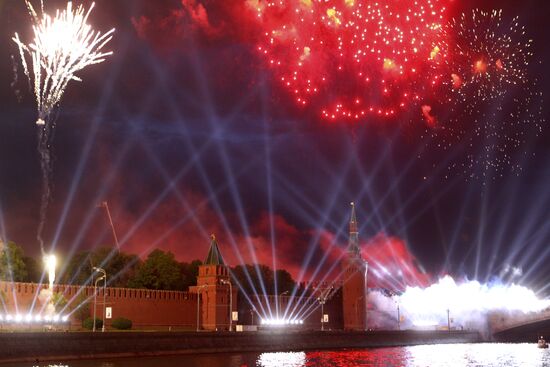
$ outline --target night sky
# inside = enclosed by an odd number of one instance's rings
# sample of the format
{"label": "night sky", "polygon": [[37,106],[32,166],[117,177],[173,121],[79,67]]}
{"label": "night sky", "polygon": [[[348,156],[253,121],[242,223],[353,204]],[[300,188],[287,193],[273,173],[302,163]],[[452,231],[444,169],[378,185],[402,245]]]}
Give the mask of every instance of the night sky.
{"label": "night sky", "polygon": [[[460,170],[448,170],[463,157],[459,146],[443,155],[433,144],[426,144],[426,126],[419,108],[393,119],[367,118],[363,121],[335,123],[321,119],[314,108],[299,108],[256,50],[257,28],[242,11],[244,1],[99,0],[90,19],[95,28],[105,31],[115,26],[116,34],[108,48],[115,52],[106,62],[88,67],[78,74],[84,82],[71,82],[58,111],[55,138],[52,148],[54,154],[53,193],[44,235],[48,246],[65,258],[75,251],[113,244],[104,211],[96,206],[104,200],[108,202],[123,250],[144,256],[154,248],[173,251],[180,261],[206,257],[210,232],[217,235],[224,256],[232,264],[257,261],[272,266],[272,238],[275,245],[277,266],[288,268],[297,278],[302,268],[311,276],[318,264],[328,269],[337,255],[330,245],[345,248],[350,201],[355,201],[364,253],[380,253],[377,259],[395,273],[401,260],[430,276],[445,274],[485,281],[501,276],[548,294],[550,248],[550,128],[531,135],[522,148],[508,152],[521,161],[521,173],[505,170],[503,177],[471,177]],[[26,252],[38,257],[40,252],[36,237],[41,190],[40,171],[36,146],[35,105],[19,62],[18,50],[11,38],[16,30],[25,36],[30,23],[23,1],[0,1],[0,199],[2,237],[22,245]],[[536,78],[546,106],[550,95],[548,35],[549,6],[546,1],[491,1],[452,1],[452,13],[471,10],[475,5],[488,9],[503,8],[503,18],[510,19],[517,15],[534,43],[529,75]],[[520,268],[522,274],[512,279],[506,266]],[[47,9],[64,6],[62,1],[47,1]]]}

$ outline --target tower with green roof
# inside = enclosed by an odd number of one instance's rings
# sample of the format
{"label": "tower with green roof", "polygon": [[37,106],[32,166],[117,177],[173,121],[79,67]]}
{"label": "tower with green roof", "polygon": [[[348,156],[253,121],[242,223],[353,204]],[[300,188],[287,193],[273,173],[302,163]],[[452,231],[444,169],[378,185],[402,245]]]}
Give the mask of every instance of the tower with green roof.
{"label": "tower with green roof", "polygon": [[[231,279],[228,268],[223,260],[216,237],[212,233],[210,243],[210,247],[206,258],[203,264],[199,268],[199,273],[197,279],[197,286],[191,287],[191,291],[199,294],[200,300],[200,312],[201,316],[199,324],[199,329],[216,331],[229,330],[230,324],[230,304],[233,312],[237,310],[237,290],[235,286],[229,286]],[[230,290],[232,293],[230,300]]]}

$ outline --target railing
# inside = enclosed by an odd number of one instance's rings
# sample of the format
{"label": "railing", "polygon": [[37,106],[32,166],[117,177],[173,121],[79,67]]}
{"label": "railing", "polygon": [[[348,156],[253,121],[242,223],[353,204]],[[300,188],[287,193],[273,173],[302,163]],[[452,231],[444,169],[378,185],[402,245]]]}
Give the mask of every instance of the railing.
{"label": "railing", "polygon": [[533,317],[527,317],[519,321],[514,320],[513,322],[509,323],[504,322],[503,326],[494,331],[496,332],[500,332],[518,327],[525,325],[534,323],[547,320],[550,320],[550,310],[549,310],[542,313],[536,313],[538,314],[531,316]]}

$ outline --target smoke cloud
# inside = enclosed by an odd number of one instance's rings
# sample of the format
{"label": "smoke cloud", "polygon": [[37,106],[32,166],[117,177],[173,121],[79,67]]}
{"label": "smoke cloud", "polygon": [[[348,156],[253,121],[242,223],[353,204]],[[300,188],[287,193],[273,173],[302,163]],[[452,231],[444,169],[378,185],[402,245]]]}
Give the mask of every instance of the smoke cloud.
{"label": "smoke cloud", "polygon": [[456,282],[451,276],[445,276],[433,284],[427,287],[407,287],[401,295],[387,295],[380,292],[371,292],[368,298],[380,315],[376,321],[386,326],[390,325],[394,328],[397,323],[397,307],[399,304],[402,328],[429,328],[445,326],[450,321],[452,328],[476,329],[487,333],[490,323],[491,315],[496,314],[504,316],[509,319],[525,317],[530,313],[539,312],[550,307],[550,300],[540,300],[533,291],[520,285],[495,282],[488,284],[483,284],[477,281]]}

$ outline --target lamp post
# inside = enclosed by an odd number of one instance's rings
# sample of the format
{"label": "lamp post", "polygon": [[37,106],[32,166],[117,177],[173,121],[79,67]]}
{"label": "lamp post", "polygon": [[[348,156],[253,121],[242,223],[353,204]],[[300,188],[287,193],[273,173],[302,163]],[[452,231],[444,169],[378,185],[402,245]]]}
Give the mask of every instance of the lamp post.
{"label": "lamp post", "polygon": [[229,285],[230,294],[229,299],[230,299],[229,308],[229,330],[231,333],[232,329],[232,285],[230,281],[226,279],[222,279],[221,282],[223,284]]}
{"label": "lamp post", "polygon": [[255,307],[253,305],[251,309],[250,308],[251,320],[251,325],[254,325],[254,314],[256,311]]}
{"label": "lamp post", "polygon": [[318,299],[319,304],[320,302],[321,308],[321,330],[324,331],[324,322],[325,324],[324,315],[324,306],[331,293],[334,288],[332,285],[331,287],[322,291],[320,296]]}
{"label": "lamp post", "polygon": [[197,323],[196,330],[197,332],[200,331],[199,318],[200,320],[200,290],[207,287],[208,285],[205,284],[197,287]]}
{"label": "lamp post", "polygon": [[[280,314],[279,314],[282,310],[281,298],[283,295],[287,295],[289,292],[288,290],[279,294],[277,302],[277,316],[280,320]],[[283,316],[284,318],[284,315]]]}
{"label": "lamp post", "polygon": [[106,290],[107,274],[105,270],[101,268],[97,267],[93,267],[93,270],[102,274],[102,277],[98,278],[95,283],[94,292],[94,320],[93,331],[95,331],[95,327],[96,307],[96,295],[97,281],[103,279],[104,283],[103,302],[103,306],[102,327],[102,332],[106,331],[105,330],[105,323],[106,301]]}
{"label": "lamp post", "polygon": [[324,305],[326,301],[326,298],[320,297],[317,299],[321,306],[321,331],[324,331]]}
{"label": "lamp post", "polygon": [[448,327],[448,331],[450,334],[451,330],[450,314],[450,309],[448,307],[447,311],[447,315]]}
{"label": "lamp post", "polygon": [[97,296],[97,283],[105,278],[102,276],[98,278],[97,278],[94,284],[94,312],[93,323],[93,327],[92,331],[95,332],[96,330],[96,314]]}
{"label": "lamp post", "polygon": [[399,302],[397,302],[397,322],[398,330],[400,330],[400,309]]}

